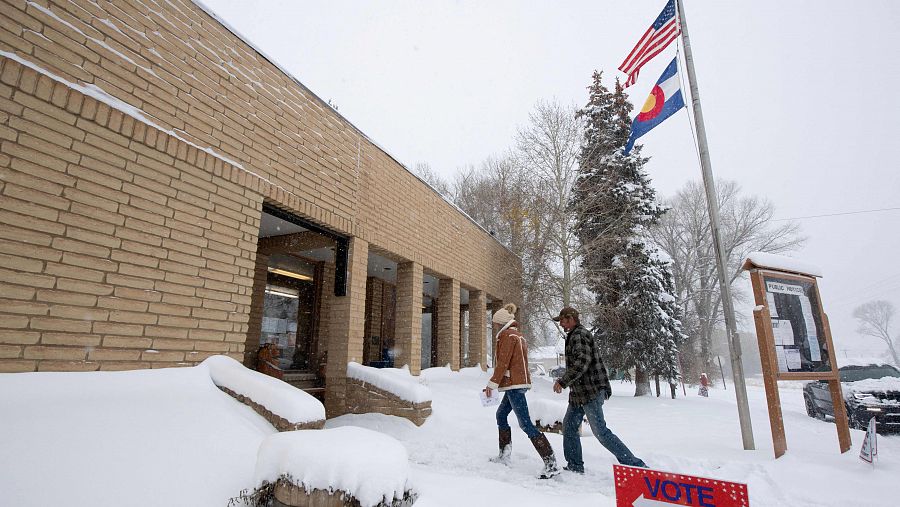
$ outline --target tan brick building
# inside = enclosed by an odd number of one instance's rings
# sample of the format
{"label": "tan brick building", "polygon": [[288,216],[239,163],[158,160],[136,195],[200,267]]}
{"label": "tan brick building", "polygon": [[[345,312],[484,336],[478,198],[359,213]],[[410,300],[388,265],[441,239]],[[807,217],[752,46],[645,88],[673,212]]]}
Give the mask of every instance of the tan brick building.
{"label": "tan brick building", "polygon": [[192,365],[213,354],[228,354],[255,368],[260,344],[267,344],[268,368],[326,386],[326,406],[331,416],[345,410],[347,361],[383,365],[384,349],[396,350],[395,365],[409,364],[414,373],[429,365],[485,363],[486,308],[503,300],[518,301],[518,258],[388,155],[338,113],[192,1],[0,0],[0,372],[111,370]]}

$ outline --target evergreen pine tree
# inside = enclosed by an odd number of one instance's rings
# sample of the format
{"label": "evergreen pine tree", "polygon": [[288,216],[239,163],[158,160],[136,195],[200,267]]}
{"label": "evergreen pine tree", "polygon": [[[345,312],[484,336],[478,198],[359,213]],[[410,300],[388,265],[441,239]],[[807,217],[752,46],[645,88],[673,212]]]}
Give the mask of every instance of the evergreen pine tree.
{"label": "evergreen pine tree", "polygon": [[640,156],[640,146],[636,146],[628,156],[622,151],[630,132],[632,106],[618,79],[612,92],[602,84],[602,73],[594,72],[587,105],[576,113],[584,122],[585,127],[579,163],[579,176],[572,194],[571,208],[576,217],[575,229],[583,249],[583,265],[589,289],[595,295],[594,324],[608,365],[620,370],[636,369],[636,395],[648,394],[649,390],[649,372],[655,372],[673,381],[677,378],[677,344],[683,340],[668,262],[660,258],[655,249],[644,242],[645,232],[666,210],[655,201],[655,193],[643,169],[647,159]]}

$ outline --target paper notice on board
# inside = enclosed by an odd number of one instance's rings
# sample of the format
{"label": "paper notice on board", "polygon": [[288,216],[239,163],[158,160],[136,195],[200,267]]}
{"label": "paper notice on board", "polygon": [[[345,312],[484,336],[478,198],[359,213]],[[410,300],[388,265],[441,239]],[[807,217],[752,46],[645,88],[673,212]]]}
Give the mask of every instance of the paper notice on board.
{"label": "paper notice on board", "polygon": [[770,317],[774,318],[778,318],[778,314],[775,301],[774,294],[769,292],[766,293],[767,301],[767,305],[770,313]]}
{"label": "paper notice on board", "polygon": [[787,371],[801,370],[801,355],[799,349],[784,349],[785,354]]}
{"label": "paper notice on board", "polygon": [[810,352],[810,360],[814,362],[821,362],[821,352],[813,315],[810,301],[808,297],[804,295],[799,297],[806,330],[806,338]]}
{"label": "paper notice on board", "polygon": [[778,367],[778,371],[782,372],[786,372],[788,371],[787,367],[787,363],[785,353],[785,349],[781,346],[776,346],[776,358]]}
{"label": "paper notice on board", "polygon": [[785,319],[772,319],[772,324],[774,340],[775,345],[786,346],[784,345],[792,346],[796,344],[794,337],[793,329],[790,321]]}

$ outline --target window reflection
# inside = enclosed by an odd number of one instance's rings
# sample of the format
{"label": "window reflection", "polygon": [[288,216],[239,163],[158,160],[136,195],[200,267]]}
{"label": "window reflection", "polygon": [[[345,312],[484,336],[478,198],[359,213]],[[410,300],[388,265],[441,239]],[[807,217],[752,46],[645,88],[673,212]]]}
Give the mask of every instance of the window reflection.
{"label": "window reflection", "polygon": [[265,292],[264,310],[262,322],[261,344],[273,343],[279,351],[278,367],[282,369],[289,369],[292,365],[296,344],[299,304],[299,290],[293,288],[276,285],[267,284]]}

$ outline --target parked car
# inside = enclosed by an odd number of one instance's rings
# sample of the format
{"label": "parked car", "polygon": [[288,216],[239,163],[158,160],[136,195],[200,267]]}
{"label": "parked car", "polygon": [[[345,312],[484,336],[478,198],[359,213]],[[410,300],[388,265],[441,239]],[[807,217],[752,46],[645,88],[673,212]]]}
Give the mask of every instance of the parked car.
{"label": "parked car", "polygon": [[530,373],[534,376],[546,376],[547,372],[543,364],[535,362],[529,362],[529,367]]}
{"label": "parked car", "polygon": [[[839,370],[843,395],[850,428],[865,429],[870,419],[875,416],[878,433],[887,433],[900,432],[900,370],[892,366],[884,364],[843,366]],[[834,420],[833,402],[827,381],[814,381],[806,384],[803,389],[806,410],[809,416],[823,420]]]}
{"label": "parked car", "polygon": [[556,379],[560,378],[565,375],[566,368],[563,366],[558,366],[550,370],[550,377],[554,379]]}

